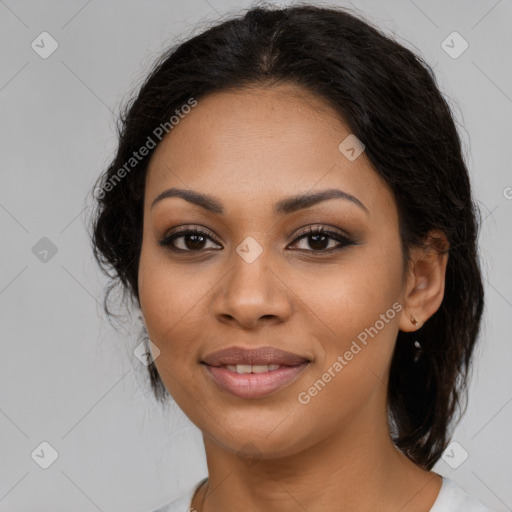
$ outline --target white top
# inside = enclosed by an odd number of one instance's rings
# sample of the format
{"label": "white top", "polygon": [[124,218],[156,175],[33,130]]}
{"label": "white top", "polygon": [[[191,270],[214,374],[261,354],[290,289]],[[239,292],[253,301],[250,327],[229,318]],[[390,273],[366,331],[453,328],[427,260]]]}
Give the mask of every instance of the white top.
{"label": "white top", "polygon": [[[456,482],[445,477],[442,477],[442,485],[436,500],[431,508],[429,512],[494,512],[487,507],[475,498],[468,495]],[[191,507],[191,501],[196,491],[208,478],[204,478],[187,491],[185,495],[178,499],[154,511],[155,512],[195,512]]]}

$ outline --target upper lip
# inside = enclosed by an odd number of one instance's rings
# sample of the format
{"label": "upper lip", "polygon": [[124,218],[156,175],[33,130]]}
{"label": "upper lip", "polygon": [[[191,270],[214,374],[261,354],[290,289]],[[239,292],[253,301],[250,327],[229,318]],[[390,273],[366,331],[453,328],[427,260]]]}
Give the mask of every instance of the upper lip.
{"label": "upper lip", "polygon": [[202,362],[210,366],[235,365],[239,364],[250,365],[263,365],[276,364],[292,366],[300,364],[305,362],[309,362],[309,359],[300,355],[285,351],[269,346],[252,349],[247,349],[240,347],[234,346],[228,348],[216,351],[205,356]]}

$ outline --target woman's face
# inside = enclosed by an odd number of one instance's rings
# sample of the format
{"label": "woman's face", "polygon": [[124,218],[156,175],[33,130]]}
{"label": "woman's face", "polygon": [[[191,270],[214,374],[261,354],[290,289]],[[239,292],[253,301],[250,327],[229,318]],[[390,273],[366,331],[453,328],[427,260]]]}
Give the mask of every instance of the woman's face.
{"label": "woman's face", "polygon": [[[244,445],[255,447],[264,458],[296,453],[345,428],[388,428],[385,405],[389,365],[403,310],[402,261],[396,207],[390,190],[379,178],[355,140],[347,139],[351,131],[319,100],[296,86],[283,86],[209,95],[199,100],[197,106],[178,123],[156,149],[149,166],[145,190],[143,238],[139,271],[140,302],[150,339],[161,351],[154,363],[171,395],[192,421],[215,443],[233,452],[242,452]],[[298,355],[297,366],[280,364],[279,370],[250,366],[211,368],[203,362],[214,352],[232,347],[247,349],[271,347]],[[155,199],[170,188],[213,198],[215,211],[175,195]],[[294,198],[330,190],[346,193],[319,201],[289,201]],[[200,229],[204,235],[182,234],[169,238],[181,229]],[[308,234],[307,229],[317,227],[329,232],[327,236]],[[237,354],[241,364],[252,361]],[[273,353],[267,353],[266,361],[272,364]],[[276,209],[285,200],[287,206]],[[167,236],[167,245],[160,244]]]}

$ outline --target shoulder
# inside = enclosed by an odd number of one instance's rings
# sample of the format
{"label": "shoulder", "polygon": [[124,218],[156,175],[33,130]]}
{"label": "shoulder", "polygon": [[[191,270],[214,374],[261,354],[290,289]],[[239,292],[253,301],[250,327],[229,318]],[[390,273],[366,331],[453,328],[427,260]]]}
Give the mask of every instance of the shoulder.
{"label": "shoulder", "polygon": [[194,495],[196,491],[204,482],[208,478],[204,478],[186,491],[184,495],[169,503],[162,506],[152,512],[194,512],[194,509],[191,508],[191,502]]}
{"label": "shoulder", "polygon": [[[475,498],[469,495],[454,481],[443,476],[442,485],[436,500],[429,512],[494,512]],[[197,489],[201,486],[206,479],[206,477],[193,486],[183,495],[179,498],[159,508],[152,512],[195,512],[191,508],[191,501]]]}
{"label": "shoulder", "polygon": [[469,495],[454,481],[445,477],[443,477],[442,485],[437,498],[430,512],[494,512],[475,498]]}

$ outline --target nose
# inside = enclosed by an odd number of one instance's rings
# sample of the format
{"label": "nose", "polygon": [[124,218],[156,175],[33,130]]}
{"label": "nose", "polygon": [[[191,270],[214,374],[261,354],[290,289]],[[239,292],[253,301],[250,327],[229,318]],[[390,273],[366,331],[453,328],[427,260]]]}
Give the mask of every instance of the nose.
{"label": "nose", "polygon": [[293,294],[280,277],[278,268],[272,268],[271,259],[265,250],[255,260],[245,259],[235,252],[230,260],[230,267],[225,278],[221,281],[218,292],[214,294],[212,305],[216,318],[223,323],[234,323],[245,329],[256,329],[260,324],[273,323],[277,324],[288,320],[293,310],[291,299]]}

